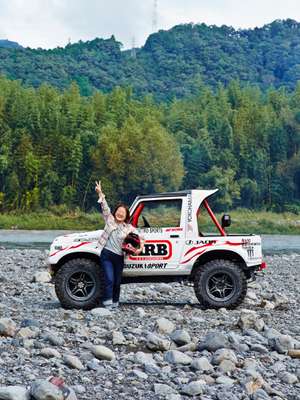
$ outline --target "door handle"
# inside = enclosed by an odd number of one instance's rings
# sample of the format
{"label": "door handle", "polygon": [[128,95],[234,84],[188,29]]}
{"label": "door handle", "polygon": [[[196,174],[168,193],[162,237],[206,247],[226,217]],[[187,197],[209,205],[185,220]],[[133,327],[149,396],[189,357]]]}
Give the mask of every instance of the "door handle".
{"label": "door handle", "polygon": [[172,234],[171,233],[170,238],[179,238],[179,235],[177,234]]}

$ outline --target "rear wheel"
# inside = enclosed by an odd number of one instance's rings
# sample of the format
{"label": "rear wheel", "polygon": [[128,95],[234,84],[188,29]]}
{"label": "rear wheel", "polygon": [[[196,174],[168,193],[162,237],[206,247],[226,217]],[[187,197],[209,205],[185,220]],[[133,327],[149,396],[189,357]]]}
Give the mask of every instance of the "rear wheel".
{"label": "rear wheel", "polygon": [[199,267],[194,276],[194,286],[195,294],[200,304],[207,308],[221,308],[223,307],[232,309],[241,304],[245,297],[247,292],[247,280],[245,275],[240,266],[229,260],[217,259],[218,260],[213,260]]}
{"label": "rear wheel", "polygon": [[90,309],[98,305],[104,292],[104,277],[103,272],[99,264],[92,260],[83,258],[76,258],[78,259],[73,259],[67,262],[60,268],[55,277],[55,288],[56,294],[62,306],[68,309],[74,308],[79,309]]}

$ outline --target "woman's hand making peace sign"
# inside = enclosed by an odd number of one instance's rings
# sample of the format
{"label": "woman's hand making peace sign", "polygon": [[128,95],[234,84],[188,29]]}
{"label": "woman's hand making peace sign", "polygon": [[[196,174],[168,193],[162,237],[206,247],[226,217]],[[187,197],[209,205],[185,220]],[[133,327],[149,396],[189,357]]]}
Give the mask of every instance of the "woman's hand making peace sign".
{"label": "woman's hand making peace sign", "polygon": [[101,194],[102,196],[103,194],[101,186],[101,182],[99,179],[98,183],[96,180],[95,184],[96,182],[95,190],[100,198]]}

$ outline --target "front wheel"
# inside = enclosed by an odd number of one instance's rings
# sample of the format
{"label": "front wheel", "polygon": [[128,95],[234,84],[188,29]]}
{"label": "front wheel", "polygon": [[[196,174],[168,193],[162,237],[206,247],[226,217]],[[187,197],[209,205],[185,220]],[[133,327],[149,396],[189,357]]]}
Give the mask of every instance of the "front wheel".
{"label": "front wheel", "polygon": [[231,309],[235,308],[243,302],[247,292],[247,282],[246,277],[240,266],[229,260],[217,259],[198,267],[194,277],[194,290],[197,298],[201,305],[207,308],[213,308],[217,309],[223,307]]}
{"label": "front wheel", "polygon": [[104,291],[104,277],[103,272],[99,264],[92,260],[83,258],[76,258],[78,259],[73,259],[67,262],[60,268],[55,277],[55,292],[62,306],[67,309],[83,309],[87,310],[96,307],[99,303]]}

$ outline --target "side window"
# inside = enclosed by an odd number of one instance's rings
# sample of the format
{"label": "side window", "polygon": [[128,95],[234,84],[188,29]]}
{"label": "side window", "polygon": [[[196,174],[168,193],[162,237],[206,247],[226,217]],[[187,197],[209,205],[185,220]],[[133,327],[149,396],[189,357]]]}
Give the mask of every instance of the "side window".
{"label": "side window", "polygon": [[197,214],[197,218],[199,235],[202,236],[220,236],[220,233],[218,229],[208,213],[207,209],[205,208],[203,204],[202,204],[198,210]]}
{"label": "side window", "polygon": [[142,228],[145,227],[158,227],[162,228],[167,227],[179,227],[180,225],[181,214],[182,206],[182,199],[172,199],[170,200],[151,200],[143,202],[143,210],[139,216],[138,223],[138,227]]}

